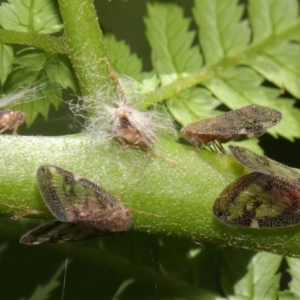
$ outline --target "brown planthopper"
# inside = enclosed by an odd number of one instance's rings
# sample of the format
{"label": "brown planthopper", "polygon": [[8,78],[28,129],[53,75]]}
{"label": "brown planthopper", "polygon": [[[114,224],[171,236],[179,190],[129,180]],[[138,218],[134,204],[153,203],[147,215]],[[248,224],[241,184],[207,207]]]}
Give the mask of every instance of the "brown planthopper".
{"label": "brown planthopper", "polygon": [[26,118],[27,115],[24,112],[16,110],[2,110],[4,111],[0,111],[0,134],[6,131],[7,130],[13,130],[13,134],[16,135],[17,135],[17,131],[19,126],[20,126],[25,122]]}
{"label": "brown planthopper", "polygon": [[130,228],[131,220],[132,216],[130,210],[126,209],[121,201],[117,201],[114,197],[101,187],[94,183],[73,173],[53,165],[44,165],[37,168],[36,177],[40,191],[45,203],[51,212],[57,219],[42,225],[34,229],[23,236],[19,242],[29,245],[35,245],[43,243],[66,242],[76,241],[99,237],[104,235],[120,233],[126,231]]}
{"label": "brown planthopper", "polygon": [[258,105],[248,105],[236,110],[231,111],[216,117],[195,122],[192,123],[184,127],[181,131],[186,140],[187,140],[197,148],[201,148],[203,144],[216,152],[220,151],[226,154],[226,152],[222,144],[231,141],[240,141],[251,138],[258,137],[265,133],[267,129],[274,126],[281,121],[282,115],[279,111],[266,107]]}
{"label": "brown planthopper", "polygon": [[221,193],[216,200],[213,207],[213,214],[218,220],[227,225],[256,228],[278,228],[292,226],[300,224],[300,173],[289,167],[275,161],[259,155],[243,147],[229,146],[234,157],[245,166],[255,171],[238,178],[229,184]]}

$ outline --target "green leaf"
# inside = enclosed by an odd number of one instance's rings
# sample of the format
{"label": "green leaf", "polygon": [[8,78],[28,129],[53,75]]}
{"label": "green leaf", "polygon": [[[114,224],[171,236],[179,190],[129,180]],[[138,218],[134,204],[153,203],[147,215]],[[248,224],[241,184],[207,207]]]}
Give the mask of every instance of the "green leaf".
{"label": "green leaf", "polygon": [[2,3],[0,9],[0,25],[4,28],[9,30],[29,32],[36,32],[45,34],[49,34],[61,31],[63,27],[61,23],[60,17],[56,13],[56,8],[53,1],[49,0],[41,0],[37,1],[27,0],[9,0],[9,3]]}
{"label": "green leaf", "polygon": [[46,73],[50,80],[56,83],[64,88],[68,88],[68,87],[72,89],[72,91],[76,93],[78,90],[78,86],[74,73],[73,69],[69,61],[65,57],[61,56],[55,56],[57,57],[53,57],[47,65],[45,69]]}
{"label": "green leaf", "polygon": [[146,93],[152,91],[154,91],[160,85],[160,81],[157,75],[153,72],[144,72],[140,74],[138,79],[139,81],[139,85],[138,83],[137,90],[141,93]]}
{"label": "green leaf", "polygon": [[[299,5],[298,1],[292,0],[284,4],[281,0],[269,0],[263,1],[249,0],[249,15],[253,31],[253,44],[249,43],[251,33],[246,16],[241,22],[244,12],[244,5],[239,5],[237,0],[195,0],[193,14],[199,29],[199,41],[206,65],[202,67],[194,62],[200,62],[198,48],[192,48],[188,40],[191,32],[187,31],[188,21],[183,18],[181,9],[172,4],[158,4],[148,6],[148,17],[145,21],[147,28],[147,34],[152,50],[154,69],[160,77],[162,84],[171,83],[161,91],[162,96],[166,92],[167,106],[170,111],[178,122],[185,125],[189,122],[216,115],[217,101],[221,102],[231,109],[237,109],[248,104],[260,104],[280,110],[284,116],[282,122],[267,132],[275,137],[282,136],[291,141],[300,136],[299,109],[293,107],[295,100],[282,98],[282,89],[286,89],[293,95],[300,99],[300,46],[290,38],[298,36],[300,41],[300,24],[298,16]],[[179,36],[181,40],[185,40],[186,51],[190,53],[189,60],[194,65],[195,69],[187,65],[182,68],[176,68],[178,61],[183,61],[180,51],[175,51],[176,47],[171,47],[171,42],[177,37],[177,33],[173,33],[172,29],[176,28],[175,19],[181,24]],[[186,78],[180,78],[180,74],[185,72],[195,84],[199,83],[208,89],[213,102],[204,96],[200,95],[195,106],[194,86],[188,86]],[[280,91],[274,88],[268,88],[263,86],[266,79],[279,87]],[[192,73],[199,70],[198,81]],[[158,102],[160,93],[156,93]],[[155,102],[152,96],[151,103]],[[181,92],[188,87],[187,91]]]}
{"label": "green leaf", "polygon": [[253,27],[254,43],[268,38],[272,42],[247,59],[244,62],[256,70],[271,82],[280,87],[286,89],[293,95],[298,98],[300,97],[300,73],[299,69],[300,51],[300,46],[287,39],[281,43],[273,44],[276,40],[276,34],[289,30],[299,23],[298,15],[299,7],[298,1],[294,0],[289,1],[288,5],[281,1],[275,0],[263,1],[253,0],[249,2],[249,17]]}
{"label": "green leaf", "polygon": [[282,112],[283,116],[282,120],[280,124],[267,131],[275,137],[281,135],[292,141],[296,137],[300,137],[300,125],[299,121],[300,115],[300,111],[293,107],[294,101],[289,99],[278,98],[280,91],[272,88],[261,87],[261,83],[263,82],[263,77],[250,69],[243,67],[236,69],[228,69],[222,73],[222,77],[217,77],[205,83],[206,87],[224,103],[232,109],[236,109],[246,105],[258,103],[258,104],[277,109]]}
{"label": "green leaf", "polygon": [[[12,94],[23,88],[33,87],[32,93],[26,93],[26,97],[19,99],[15,103],[11,103],[10,108],[12,107],[27,113],[26,123],[29,127],[40,113],[47,119],[51,104],[57,109],[62,102],[59,100],[62,98],[61,87],[71,86],[70,87],[76,89],[75,81],[72,72],[64,60],[60,59],[59,56],[47,56],[44,52],[29,48],[26,48],[18,53],[14,63],[19,66],[17,66],[10,75],[6,83],[5,88],[6,94]],[[34,89],[33,85],[38,85]]]}
{"label": "green leaf", "polygon": [[58,277],[62,274],[65,268],[65,264],[67,264],[65,262],[61,264],[51,279],[44,285],[38,285],[34,292],[33,293],[30,297],[29,300],[44,300],[49,299],[50,295],[51,297],[51,292],[61,285],[61,283],[62,282],[58,281]]}
{"label": "green leaf", "polygon": [[17,65],[21,65],[23,69],[24,67],[31,71],[36,72],[37,75],[45,71],[47,76],[51,81],[55,82],[65,88],[70,87],[75,93],[78,89],[78,88],[73,69],[69,61],[64,57],[59,55],[55,55],[51,56],[46,54],[42,51],[37,50],[33,48],[26,48],[20,51],[19,51],[14,63]]}
{"label": "green leaf", "polygon": [[140,74],[142,71],[142,61],[135,53],[131,53],[130,47],[123,41],[117,41],[113,35],[105,35],[105,42],[106,42],[110,60],[112,64],[114,69],[120,74],[125,74],[135,79],[138,79]]}
{"label": "green leaf", "polygon": [[13,63],[14,59],[14,55],[13,50],[11,46],[0,43],[0,63],[1,67],[0,72],[0,85],[2,86],[5,82],[8,76],[12,70]]}
{"label": "green leaf", "polygon": [[243,280],[243,277],[246,276],[248,271],[247,268],[248,265],[255,252],[246,250],[236,249],[229,247],[220,250],[220,258],[221,262],[220,267],[220,278],[221,288],[223,292],[227,297],[230,295],[235,295],[236,293],[235,284],[241,280]]}
{"label": "green leaf", "polygon": [[[36,73],[25,69],[16,69],[9,78],[11,82],[16,82],[20,77],[20,82],[28,83],[30,78],[32,84],[36,83],[38,87],[32,87],[32,92],[26,93],[23,98],[17,99],[18,101],[16,103],[12,103],[9,107],[14,109],[23,111],[27,114],[26,123],[30,127],[40,113],[46,120],[52,103],[56,110],[62,102],[61,101],[62,96],[61,89],[55,82],[50,82],[45,73],[42,73],[42,78],[40,79],[38,78]],[[20,87],[22,90],[22,84]]]}
{"label": "green leaf", "polygon": [[38,72],[41,68],[43,69],[47,61],[47,57],[45,53],[42,51],[38,50],[34,48],[25,48],[18,52],[14,62],[15,65],[20,65],[31,71],[33,71]]}
{"label": "green leaf", "polygon": [[300,98],[300,73],[299,69],[300,51],[300,46],[295,44],[283,43],[282,44],[264,49],[264,51],[258,55],[253,56],[249,58],[244,62],[261,74],[271,82],[280,87],[286,89],[293,95],[298,98]]}
{"label": "green leaf", "polygon": [[299,298],[300,297],[295,295],[289,291],[285,291],[283,292],[279,292],[278,295],[278,300],[298,300]]}
{"label": "green leaf", "polygon": [[290,293],[291,291],[295,296],[300,297],[300,261],[298,258],[294,258],[288,257],[286,259],[289,267],[288,271],[290,274],[292,278],[291,282],[288,284],[290,289]]}
{"label": "green leaf", "polygon": [[238,5],[236,0],[195,0],[195,7],[193,10],[194,17],[199,29],[199,39],[206,63],[208,65],[215,63],[224,58],[237,54],[245,49],[250,39],[250,31],[248,27],[248,21],[246,20],[240,21],[244,12],[244,6]]}
{"label": "green leaf", "polygon": [[282,260],[282,256],[262,252],[254,255],[250,258],[251,252],[235,249],[228,249],[228,250],[224,257],[226,265],[222,270],[222,286],[227,297],[231,299],[244,299],[242,300],[251,299],[265,299],[267,300],[276,299],[279,287],[280,274],[276,274]]}
{"label": "green leaf", "polygon": [[287,6],[285,1],[275,0],[262,1],[258,0],[250,0],[248,6],[249,17],[253,33],[253,42],[255,43],[266,39],[274,34],[279,33],[293,26],[297,22],[298,12],[299,14],[298,1],[296,0],[289,0]]}
{"label": "green leaf", "polygon": [[188,89],[180,93],[181,94],[177,97],[166,101],[166,104],[170,111],[177,121],[184,125],[184,126],[192,122],[203,119],[212,117],[217,115],[221,113],[213,110],[222,103],[213,96],[207,89],[201,88],[194,88],[192,89]]}
{"label": "green leaf", "polygon": [[147,4],[148,17],[144,19],[146,26],[146,34],[152,49],[152,60],[154,69],[160,76],[163,85],[169,83],[178,77],[179,74],[183,74],[189,72],[194,72],[198,70],[202,64],[202,60],[198,46],[191,46],[195,37],[195,32],[187,30],[190,25],[190,20],[183,17],[183,10],[174,4],[162,4],[156,3],[152,5]]}

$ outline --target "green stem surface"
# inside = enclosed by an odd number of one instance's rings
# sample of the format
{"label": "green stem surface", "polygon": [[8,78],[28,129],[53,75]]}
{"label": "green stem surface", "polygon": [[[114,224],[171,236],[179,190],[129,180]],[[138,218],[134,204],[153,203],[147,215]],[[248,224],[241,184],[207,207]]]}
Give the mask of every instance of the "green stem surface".
{"label": "green stem surface", "polygon": [[64,22],[66,47],[68,54],[81,86],[83,94],[88,95],[92,94],[93,95],[97,94],[99,87],[105,88],[113,83],[110,73],[109,66],[107,62],[107,51],[102,32],[100,28],[93,1],[91,0],[84,1],[78,0],[59,0],[60,9]]}
{"label": "green stem surface", "polygon": [[125,206],[131,209],[133,216],[132,229],[139,231],[177,235],[187,237],[196,241],[208,241],[213,243],[266,251],[289,256],[300,256],[300,237],[299,226],[279,229],[257,229],[230,227],[222,224],[213,217],[212,208],[214,201],[220,193],[231,181],[245,173],[245,169],[228,155],[216,154],[205,150],[197,151],[191,147],[180,145],[174,142],[160,141],[151,152],[122,146],[116,143],[109,145],[100,145],[93,139],[84,135],[52,138],[48,137],[31,137],[2,135],[1,139],[0,148],[1,153],[0,162],[3,171],[0,175],[0,215],[15,218],[28,215],[35,215],[41,218],[47,218],[51,216],[41,198],[35,180],[34,169],[43,164],[53,164],[74,172],[93,181],[106,189],[117,198],[122,200]]}
{"label": "green stem surface", "polygon": [[0,43],[11,44],[26,45],[37,48],[43,50],[48,53],[53,54],[63,54],[67,52],[65,47],[63,38],[59,38],[49,35],[41,34],[33,32],[20,32],[9,30],[0,29]]}

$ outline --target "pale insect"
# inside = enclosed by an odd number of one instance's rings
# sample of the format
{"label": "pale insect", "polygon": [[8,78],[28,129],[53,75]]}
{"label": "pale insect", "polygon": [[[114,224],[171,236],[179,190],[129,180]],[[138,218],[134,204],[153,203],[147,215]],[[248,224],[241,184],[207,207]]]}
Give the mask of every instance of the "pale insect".
{"label": "pale insect", "polygon": [[[123,79],[121,84],[116,74],[112,69],[107,59],[104,59],[108,67],[113,83],[107,87],[100,90],[94,94],[80,99],[80,104],[70,104],[70,108],[75,115],[82,117],[86,120],[85,124],[86,130],[94,135],[93,139],[102,143],[106,143],[113,139],[118,140],[122,145],[129,144],[142,148],[149,148],[153,146],[157,140],[158,133],[166,133],[175,134],[176,132],[174,125],[168,114],[157,110],[140,110],[142,94],[137,92],[135,87],[137,83],[130,79]],[[85,115],[86,110],[94,112],[86,117]],[[126,94],[124,92],[125,88]]]}
{"label": "pale insect", "polygon": [[244,165],[249,167],[255,171],[255,172],[242,176],[235,180],[226,187],[218,197],[215,202],[213,208],[213,215],[220,221],[228,225],[255,228],[276,228],[292,226],[300,224],[300,194],[299,173],[284,165],[254,153],[247,149],[240,147],[229,146],[235,158]]}
{"label": "pale insect", "polygon": [[282,115],[279,111],[266,107],[258,105],[249,105],[239,109],[208,119],[203,120],[192,123],[184,127],[181,131],[185,139],[197,148],[201,148],[203,144],[216,152],[220,151],[225,154],[226,152],[222,144],[231,141],[240,141],[251,138],[258,137],[265,133],[267,129],[274,126],[281,121]]}
{"label": "pale insect", "polygon": [[37,168],[36,177],[40,191],[45,203],[51,212],[58,220],[54,220],[40,226],[29,232],[21,238],[20,242],[29,245],[33,245],[50,242],[66,242],[82,240],[96,237],[107,234],[113,234],[127,231],[130,227],[132,215],[130,211],[124,207],[123,203],[117,200],[105,190],[96,184],[73,173],[53,165],[44,165]]}
{"label": "pale insect", "polygon": [[115,106],[104,104],[106,110],[110,116],[110,120],[109,121],[111,125],[110,129],[115,138],[121,143],[124,144],[127,142],[136,146],[140,146],[142,148],[147,148],[153,145],[156,140],[156,136],[151,126],[151,115],[147,112],[141,112],[137,110],[130,106],[126,97],[123,91],[122,87],[116,74],[111,67],[108,61],[106,61],[111,76],[114,81],[117,88],[118,100],[113,103]]}
{"label": "pale insect", "polygon": [[141,112],[131,107],[125,98],[119,102],[116,102],[117,107],[106,105],[105,104],[105,108],[110,115],[111,130],[114,136],[118,139],[120,143],[124,144],[127,142],[136,146],[140,146],[142,148],[147,148],[152,146],[156,142],[156,137],[154,132],[151,127],[151,115],[146,112]]}

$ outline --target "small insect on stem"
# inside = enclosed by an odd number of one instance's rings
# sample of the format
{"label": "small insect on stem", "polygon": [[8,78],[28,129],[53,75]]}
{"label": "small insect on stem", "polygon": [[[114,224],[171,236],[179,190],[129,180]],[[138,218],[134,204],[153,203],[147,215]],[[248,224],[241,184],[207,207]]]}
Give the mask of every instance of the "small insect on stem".
{"label": "small insect on stem", "polygon": [[281,121],[282,115],[279,111],[266,107],[258,105],[249,105],[226,113],[219,116],[208,119],[195,122],[184,127],[181,131],[185,139],[187,140],[198,149],[204,145],[217,152],[227,153],[222,145],[222,144],[231,141],[240,141],[251,138],[258,137],[265,133],[267,129],[274,126]]}
{"label": "small insect on stem", "polygon": [[130,210],[126,209],[121,201],[117,201],[114,197],[101,187],[92,182],[73,173],[53,165],[43,165],[38,168],[36,175],[39,188],[45,203],[51,212],[57,219],[49,222],[34,229],[23,236],[20,241],[22,244],[33,245],[44,243],[67,242],[89,239],[109,234],[114,234],[127,231],[130,227],[132,216]]}
{"label": "small insect on stem", "polygon": [[159,138],[166,134],[176,135],[176,131],[173,122],[168,114],[164,112],[163,105],[159,109],[146,110],[142,109],[142,99],[143,95],[137,91],[138,83],[131,79],[125,78],[122,81],[122,86],[117,75],[110,66],[109,61],[105,58],[103,60],[107,67],[110,80],[107,85],[85,97],[81,97],[78,104],[70,103],[70,108],[74,114],[85,119],[85,130],[93,136],[93,141],[98,143],[107,144],[114,140],[118,140],[122,145],[127,144],[140,148],[147,149],[153,146]]}
{"label": "small insect on stem", "polygon": [[300,224],[300,174],[289,167],[267,158],[254,153],[251,151],[242,147],[230,146],[230,149],[236,159],[245,166],[255,171],[240,177],[229,184],[221,193],[216,200],[213,207],[213,214],[218,220],[227,225],[256,228],[277,228],[293,226]]}
{"label": "small insect on stem", "polygon": [[26,118],[27,115],[24,112],[16,110],[3,110],[5,111],[0,111],[0,134],[6,131],[7,130],[13,130],[13,134],[16,135],[17,135],[17,131],[19,126],[20,126],[25,122]]}
{"label": "small insect on stem", "polygon": [[153,145],[156,140],[156,137],[150,125],[151,121],[149,117],[146,112],[141,112],[137,110],[130,106],[118,78],[116,74],[112,68],[107,58],[105,61],[108,67],[111,76],[117,88],[118,98],[119,100],[115,103],[117,107],[105,105],[107,112],[111,114],[111,129],[113,133],[117,139],[121,144],[129,143],[142,148],[147,148]]}
{"label": "small insect on stem", "polygon": [[106,106],[106,110],[110,113],[111,117],[111,129],[113,134],[121,144],[129,143],[133,145],[138,146],[142,148],[147,148],[152,146],[156,140],[156,137],[150,125],[151,120],[150,119],[146,112],[140,112],[130,106],[127,102],[123,100],[119,103],[117,103],[118,107]]}

